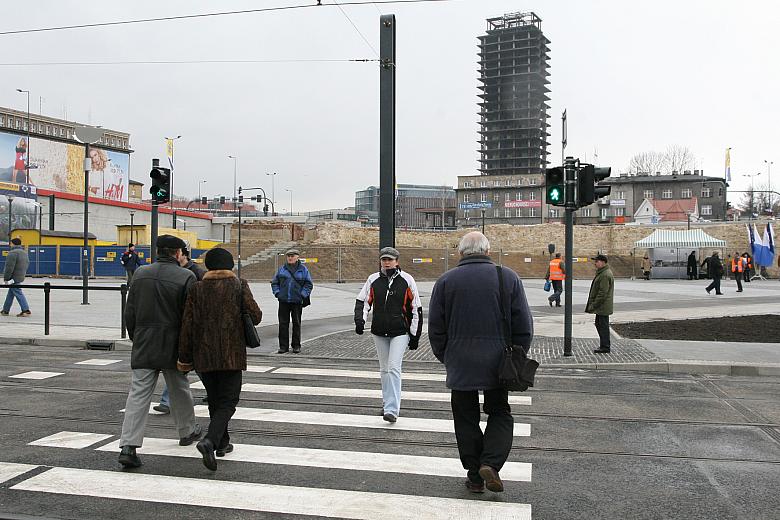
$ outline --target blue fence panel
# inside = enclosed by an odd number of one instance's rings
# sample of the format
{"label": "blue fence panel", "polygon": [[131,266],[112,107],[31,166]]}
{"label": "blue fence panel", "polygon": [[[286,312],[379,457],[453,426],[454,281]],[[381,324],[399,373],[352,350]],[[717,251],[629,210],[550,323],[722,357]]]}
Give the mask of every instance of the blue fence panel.
{"label": "blue fence panel", "polygon": [[[81,276],[81,268],[82,246],[60,246],[60,275],[67,276]],[[88,257],[91,251],[87,250]]]}
{"label": "blue fence panel", "polygon": [[56,274],[56,246],[41,246],[33,245],[28,247],[28,252],[30,263],[28,270],[28,275],[39,275],[52,276]]}
{"label": "blue fence panel", "polygon": [[126,249],[120,246],[98,246],[94,247],[95,257],[94,272],[95,276],[125,276],[125,270],[121,263],[121,259],[122,255]]}
{"label": "blue fence panel", "polygon": [[191,258],[193,261],[198,259],[208,251],[208,249],[192,249],[191,254]]}

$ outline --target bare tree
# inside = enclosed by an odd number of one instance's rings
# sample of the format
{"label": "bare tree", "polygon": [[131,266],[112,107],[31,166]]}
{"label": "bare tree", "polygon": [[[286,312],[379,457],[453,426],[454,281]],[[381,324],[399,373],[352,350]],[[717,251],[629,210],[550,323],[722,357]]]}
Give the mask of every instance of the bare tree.
{"label": "bare tree", "polygon": [[748,214],[751,219],[755,217],[759,212],[759,198],[760,194],[755,192],[751,186],[744,194],[743,192],[738,207],[741,212]]}
{"label": "bare tree", "polygon": [[693,154],[689,148],[681,145],[670,145],[664,154],[664,168],[667,173],[677,172],[682,173],[683,171],[692,169],[694,158]]}
{"label": "bare tree", "polygon": [[636,154],[631,158],[628,170],[636,174],[649,174],[651,175],[662,170],[665,159],[664,155],[658,152],[653,151],[649,151]]}

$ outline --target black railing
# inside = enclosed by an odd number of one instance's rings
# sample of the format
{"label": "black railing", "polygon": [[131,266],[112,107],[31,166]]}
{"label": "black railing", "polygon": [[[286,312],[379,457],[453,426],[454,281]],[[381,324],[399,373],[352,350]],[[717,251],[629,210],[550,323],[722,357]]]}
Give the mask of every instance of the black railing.
{"label": "black railing", "polygon": [[[24,289],[42,289],[44,292],[44,335],[50,335],[50,294],[51,290],[74,290],[83,291],[83,286],[53,285],[47,281],[43,285],[27,284],[16,284],[6,286]],[[89,286],[88,291],[119,291],[121,296],[121,339],[127,338],[126,332],[125,311],[128,288],[127,284],[122,284],[119,286]]]}

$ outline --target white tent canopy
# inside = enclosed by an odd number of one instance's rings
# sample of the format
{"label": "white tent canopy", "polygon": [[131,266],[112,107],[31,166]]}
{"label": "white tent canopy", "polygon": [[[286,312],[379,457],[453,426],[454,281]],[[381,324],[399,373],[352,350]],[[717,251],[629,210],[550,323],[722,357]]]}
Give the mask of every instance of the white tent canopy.
{"label": "white tent canopy", "polygon": [[635,242],[635,248],[649,249],[662,248],[683,248],[687,249],[706,248],[725,248],[727,243],[723,240],[717,239],[707,234],[702,229],[686,230],[680,231],[672,230],[660,229],[654,231],[651,235]]}

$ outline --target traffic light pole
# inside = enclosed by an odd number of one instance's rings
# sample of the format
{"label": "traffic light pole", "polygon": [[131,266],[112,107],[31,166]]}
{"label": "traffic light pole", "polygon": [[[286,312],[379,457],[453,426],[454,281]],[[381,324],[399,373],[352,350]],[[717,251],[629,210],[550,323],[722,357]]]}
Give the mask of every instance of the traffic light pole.
{"label": "traffic light pole", "polygon": [[[158,233],[158,202],[152,197],[151,220],[151,231],[150,250],[151,262],[156,262],[156,245]],[[152,159],[152,168],[159,167],[159,159]]]}
{"label": "traffic light pole", "polygon": [[565,270],[566,274],[565,279],[565,306],[564,311],[565,315],[564,326],[564,357],[572,356],[572,300],[573,278],[573,223],[577,200],[576,192],[577,188],[576,169],[576,160],[571,157],[567,157],[564,162],[565,180]]}
{"label": "traffic light pole", "polygon": [[[88,222],[89,212],[89,176],[91,168],[90,151],[90,145],[86,142],[85,147],[84,178],[84,205],[83,228],[82,272],[82,284],[83,288],[82,301],[82,305],[89,305],[89,253],[88,232],[89,226]],[[9,218],[9,231],[10,229],[10,216]],[[10,240],[10,231],[9,233],[9,242]]]}
{"label": "traffic light pole", "polygon": [[396,22],[394,14],[380,16],[380,93],[379,97],[380,107],[380,144],[379,148],[380,156],[379,237],[379,247],[395,247],[395,191],[396,187],[395,164],[395,132],[396,122],[395,115],[396,95],[395,91],[396,83]]}

